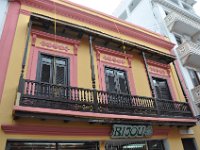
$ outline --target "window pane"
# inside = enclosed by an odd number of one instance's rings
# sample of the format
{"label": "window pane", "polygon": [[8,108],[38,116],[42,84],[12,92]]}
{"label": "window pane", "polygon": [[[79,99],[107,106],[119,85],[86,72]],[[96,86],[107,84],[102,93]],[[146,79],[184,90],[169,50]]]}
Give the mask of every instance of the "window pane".
{"label": "window pane", "polygon": [[52,59],[48,57],[44,56],[42,59],[42,62],[51,63],[52,61]]}
{"label": "window pane", "polygon": [[61,66],[56,66],[56,84],[64,84],[65,82],[65,77],[66,79],[65,72],[65,67]]}
{"label": "window pane", "polygon": [[56,150],[56,144],[54,143],[39,143],[23,142],[13,142],[9,143],[9,146],[7,146],[7,150]]}
{"label": "window pane", "polygon": [[41,77],[41,82],[45,82],[50,83],[51,70],[51,66],[48,64],[42,64]]}
{"label": "window pane", "polygon": [[62,65],[66,65],[66,61],[64,60],[59,59],[59,61],[57,58],[56,63],[57,64]]}

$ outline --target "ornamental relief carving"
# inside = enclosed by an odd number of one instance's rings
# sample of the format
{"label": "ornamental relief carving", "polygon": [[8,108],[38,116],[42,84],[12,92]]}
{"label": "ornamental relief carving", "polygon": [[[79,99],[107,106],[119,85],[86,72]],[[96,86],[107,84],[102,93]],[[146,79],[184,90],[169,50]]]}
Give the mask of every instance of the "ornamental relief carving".
{"label": "ornamental relief carving", "polygon": [[74,53],[73,51],[74,47],[73,45],[69,45],[64,43],[59,43],[61,42],[54,41],[43,39],[37,38],[35,43],[34,45],[38,47],[47,49],[57,51],[68,53]]}
{"label": "ornamental relief carving", "polygon": [[126,66],[128,66],[127,60],[124,58],[122,58],[114,56],[103,54],[100,55],[100,60],[103,61],[104,61],[115,64]]}
{"label": "ornamental relief carving", "polygon": [[165,69],[155,66],[148,65],[148,69],[150,73],[156,74],[162,76],[169,76],[169,70],[167,69]]}

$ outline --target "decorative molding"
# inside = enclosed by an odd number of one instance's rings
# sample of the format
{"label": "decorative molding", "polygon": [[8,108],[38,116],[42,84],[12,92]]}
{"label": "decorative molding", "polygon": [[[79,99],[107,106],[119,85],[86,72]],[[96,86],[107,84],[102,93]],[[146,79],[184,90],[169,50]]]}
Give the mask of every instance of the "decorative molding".
{"label": "decorative molding", "polygon": [[169,76],[169,72],[165,69],[154,66],[148,65],[149,72],[155,74],[159,75],[161,78],[163,76],[168,77]]}
{"label": "decorative molding", "polygon": [[108,54],[112,56],[115,56],[123,58],[133,58],[133,56],[132,55],[120,52],[107,48],[95,45],[94,48],[95,46],[95,50],[100,52],[101,53]]}
{"label": "decorative molding", "polygon": [[68,46],[60,43],[55,43],[57,42],[43,40],[43,41],[40,42],[41,46],[44,47],[56,49],[64,51],[69,51],[69,50]]}
{"label": "decorative molding", "polygon": [[[109,20],[104,18],[97,15],[93,15],[87,12],[83,11],[67,6],[52,2],[53,1],[37,0],[19,0],[17,1],[21,1],[22,4],[30,6],[48,11],[51,11],[55,9],[56,6],[56,13],[63,16],[67,17],[87,23],[103,28],[110,30],[114,32],[119,33],[119,32],[125,35],[130,36],[149,43],[154,44],[167,49],[170,50],[174,47],[174,44],[164,39],[164,37],[160,35],[149,33],[145,30],[146,32],[142,32],[138,27],[131,24],[131,25],[121,21],[118,19],[113,19],[113,21],[109,21]],[[126,25],[122,25],[122,23],[124,24]]]}
{"label": "decorative molding", "polygon": [[20,14],[27,15],[25,16],[30,16],[31,14],[31,12],[23,9],[20,9]]}
{"label": "decorative molding", "polygon": [[125,64],[125,60],[117,58],[118,57],[114,57],[109,55],[105,55],[104,54],[103,59],[113,63],[116,63],[124,65]]}
{"label": "decorative molding", "polygon": [[151,60],[147,60],[148,65],[152,65],[158,67],[166,69],[170,69],[170,65],[161,63]]}
{"label": "decorative molding", "polygon": [[71,39],[64,37],[59,36],[44,32],[33,29],[32,30],[31,32],[33,36],[34,34],[38,36],[37,37],[45,38],[46,39],[50,39],[55,41],[55,40],[60,42],[69,44],[74,45],[79,45],[80,43],[80,41],[72,39]]}

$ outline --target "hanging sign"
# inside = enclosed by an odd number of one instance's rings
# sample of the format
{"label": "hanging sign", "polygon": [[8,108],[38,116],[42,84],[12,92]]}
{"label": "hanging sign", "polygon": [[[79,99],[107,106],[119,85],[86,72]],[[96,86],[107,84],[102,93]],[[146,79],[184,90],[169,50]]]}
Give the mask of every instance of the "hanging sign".
{"label": "hanging sign", "polygon": [[114,138],[128,138],[143,137],[151,136],[153,133],[153,131],[152,126],[138,125],[118,125],[114,124],[112,129],[112,133],[111,137]]}

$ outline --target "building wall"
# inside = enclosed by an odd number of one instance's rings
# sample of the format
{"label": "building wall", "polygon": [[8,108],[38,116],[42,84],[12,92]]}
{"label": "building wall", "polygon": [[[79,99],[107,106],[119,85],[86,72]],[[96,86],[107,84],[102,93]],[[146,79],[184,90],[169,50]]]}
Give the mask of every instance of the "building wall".
{"label": "building wall", "polygon": [[[84,135],[72,135],[70,136],[65,133],[60,133],[57,135],[51,132],[49,133],[39,133],[44,129],[50,127],[55,127],[58,129],[63,127],[69,129],[73,127],[78,127],[85,128],[87,132],[88,129],[93,128],[97,131],[102,128],[110,131],[111,125],[99,125],[80,122],[72,123],[64,123],[63,121],[55,120],[47,120],[43,121],[35,119],[25,119],[13,120],[13,109],[16,98],[17,91],[21,70],[21,66],[23,58],[25,45],[27,37],[27,28],[30,17],[30,13],[20,13],[18,20],[10,57],[6,79],[0,107],[0,124],[2,125],[19,126],[19,131],[15,131],[12,133],[5,133],[4,131],[0,130],[0,149],[5,149],[5,144],[7,139],[36,140],[59,140],[63,141],[70,140],[98,140],[103,142],[109,140],[111,140],[110,136],[110,132],[106,134],[102,135],[87,135],[85,132]],[[78,48],[77,57],[77,86],[85,88],[92,88],[91,75],[90,63],[89,48],[88,37],[84,35]],[[135,85],[135,90],[137,95],[146,96],[151,96],[151,92],[149,86],[144,64],[141,54],[133,53],[128,54],[133,56],[131,63],[131,73],[132,73]],[[105,33],[122,38],[138,43],[142,44],[169,54],[171,52],[164,48],[130,37],[89,24],[59,15],[54,13],[48,12],[44,10],[33,8],[23,5],[22,4],[21,9],[51,17],[54,16],[58,19],[76,24],[81,24],[84,26],[89,27],[93,29],[100,30]],[[154,126],[155,131],[164,129],[165,133],[158,133],[152,137],[146,139],[165,139],[168,141],[170,149],[183,149],[181,146],[181,136],[178,128],[164,127],[158,127]],[[176,74],[173,67],[171,67],[170,72],[172,84],[176,98],[184,101],[183,94],[180,87]],[[36,51],[33,47],[33,36],[29,42],[26,66],[25,71],[25,77],[29,77],[30,73],[29,67],[31,64],[29,60],[33,59],[32,51]],[[100,84],[98,78],[98,72],[96,52],[94,53],[95,65],[96,83],[97,89],[100,89]],[[30,129],[34,129],[33,126],[39,126],[41,129],[34,132]],[[27,131],[23,131],[23,126],[28,127]],[[188,135],[187,137],[192,137]]]}
{"label": "building wall", "polygon": [[0,40],[1,38],[1,37],[4,25],[7,12],[8,6],[8,1],[6,0],[1,0],[0,3],[0,15],[1,13],[0,22]]}

